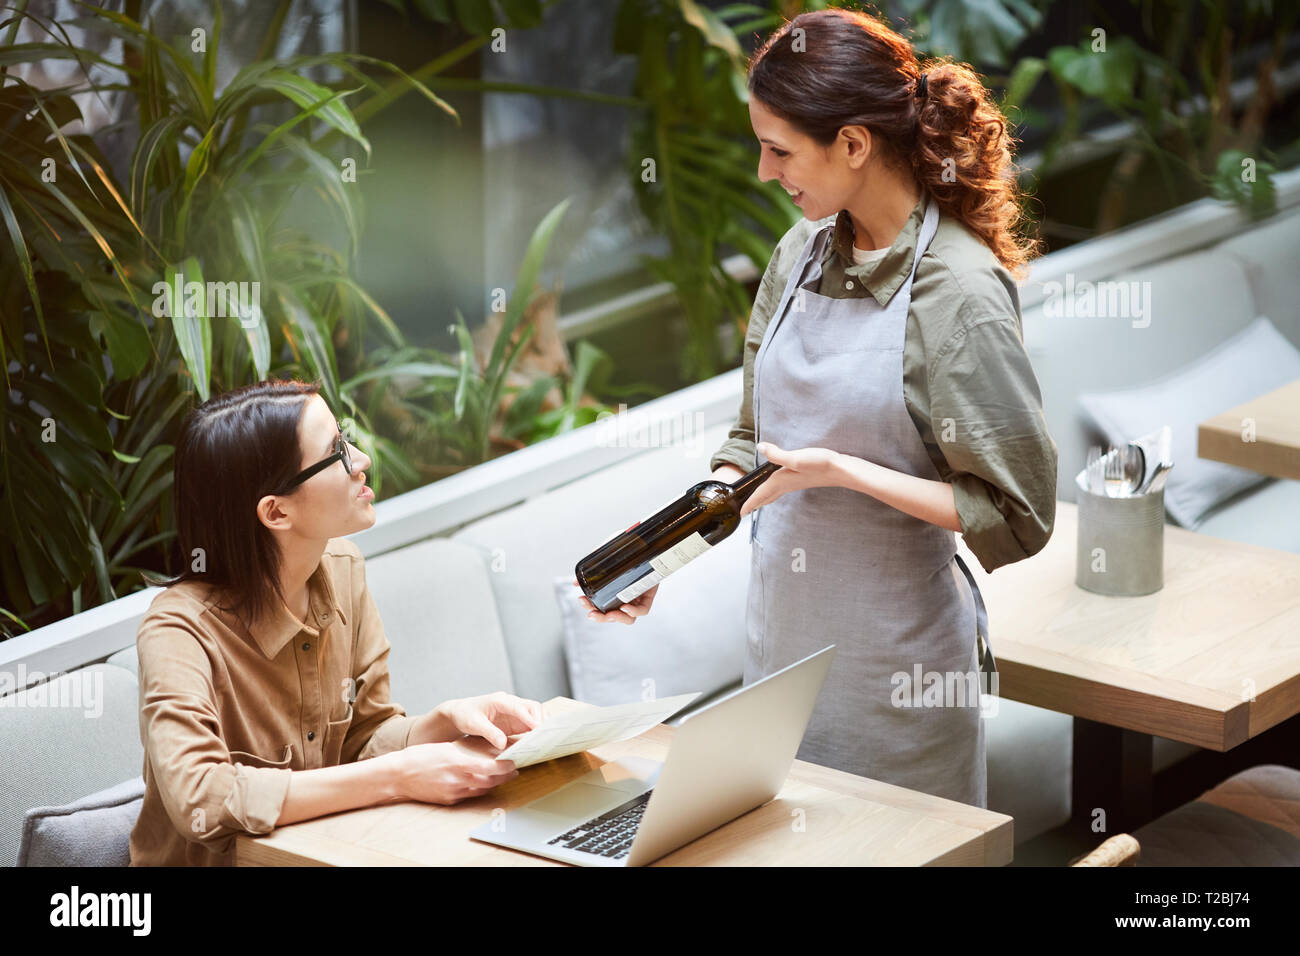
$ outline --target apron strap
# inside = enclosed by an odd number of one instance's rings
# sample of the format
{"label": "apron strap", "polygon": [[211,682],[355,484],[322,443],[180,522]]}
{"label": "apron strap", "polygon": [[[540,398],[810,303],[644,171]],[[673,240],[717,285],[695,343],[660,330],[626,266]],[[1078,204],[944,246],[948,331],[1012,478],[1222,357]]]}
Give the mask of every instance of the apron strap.
{"label": "apron strap", "polygon": [[[953,555],[959,567],[969,582],[976,604],[977,627],[979,646],[979,664],[981,672],[989,674],[992,679],[997,673],[997,666],[988,637],[987,611],[980,591],[969,568],[958,551]],[[990,691],[996,693],[996,682]]]}

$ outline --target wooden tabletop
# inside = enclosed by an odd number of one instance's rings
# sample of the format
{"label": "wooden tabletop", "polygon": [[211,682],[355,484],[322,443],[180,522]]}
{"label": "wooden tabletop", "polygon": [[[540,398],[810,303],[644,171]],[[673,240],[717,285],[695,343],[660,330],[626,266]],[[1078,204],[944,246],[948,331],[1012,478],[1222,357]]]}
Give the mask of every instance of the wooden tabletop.
{"label": "wooden tabletop", "polygon": [[[1012,861],[1014,821],[1008,816],[795,760],[784,788],[776,798],[658,860],[654,865],[955,865],[1000,866]],[[347,865],[562,866],[566,864],[469,839],[468,832],[490,819],[493,808],[515,809],[608,762],[629,754],[663,760],[676,729],[661,724],[638,737],[520,770],[520,776],[486,795],[448,807],[409,802],[356,810],[284,826],[264,836],[237,836],[236,861],[241,866]],[[554,698],[543,705],[546,711],[587,706],[564,698]]]}
{"label": "wooden tabletop", "polygon": [[987,605],[991,644],[998,664],[1000,696],[1112,725],[1223,752],[1300,712],[1300,555],[1211,537],[1166,524],[1164,544],[1164,588],[1141,597],[1108,597],[1075,586],[1077,511],[1075,504],[1058,501],[1055,528],[1047,546],[1037,555],[987,574],[973,558],[966,558]]}
{"label": "wooden tabletop", "polygon": [[[1300,480],[1300,379],[1201,423],[1198,428],[1198,456],[1246,468],[1269,476]],[[1253,423],[1254,432],[1251,440],[1250,427]]]}

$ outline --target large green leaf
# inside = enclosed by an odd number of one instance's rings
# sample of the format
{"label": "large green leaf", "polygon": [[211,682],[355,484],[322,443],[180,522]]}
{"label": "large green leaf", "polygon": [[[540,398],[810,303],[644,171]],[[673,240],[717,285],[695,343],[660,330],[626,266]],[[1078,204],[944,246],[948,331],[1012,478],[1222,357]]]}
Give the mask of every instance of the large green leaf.
{"label": "large green leaf", "polygon": [[140,238],[153,248],[154,253],[158,251],[154,246],[150,237],[146,235],[117,188],[100,159],[75,140],[69,140],[69,146],[85,160],[116,204]]}
{"label": "large green leaf", "polygon": [[168,151],[175,151],[180,135],[188,127],[189,119],[183,115],[169,114],[158,119],[141,134],[131,159],[130,205],[139,219],[145,218],[147,194],[155,165]]}
{"label": "large green leaf", "polygon": [[186,163],[185,176],[183,187],[183,195],[188,202],[198,181],[207,170],[208,159],[218,128],[214,125],[207,132],[192,151]]}
{"label": "large green leaf", "polygon": [[286,132],[282,137],[283,144],[303,162],[312,176],[311,181],[340,211],[343,217],[346,236],[355,241],[362,232],[361,218],[354,201],[354,190],[346,188],[342,180],[338,164],[320,153],[317,149],[301,137]]}
{"label": "large green leaf", "polygon": [[342,390],[351,391],[361,384],[369,381],[409,376],[426,378],[431,377],[454,378],[459,376],[459,370],[447,365],[425,362],[404,362],[371,369],[350,378],[342,383]]}
{"label": "large green leaf", "polygon": [[1075,47],[1055,47],[1048,54],[1048,65],[1052,72],[1060,81],[1072,85],[1085,95],[1098,98],[1113,106],[1122,106],[1133,99],[1139,59],[1136,42],[1130,37],[1122,36],[1110,39],[1104,51],[1093,52],[1088,40]]}
{"label": "large green leaf", "polygon": [[1028,0],[906,0],[902,5],[904,15],[913,20],[922,12],[928,14],[929,35],[924,47],[930,54],[951,56],[960,61],[1001,66],[1026,36],[1041,23],[1042,13]]}
{"label": "large green leaf", "polygon": [[1242,150],[1232,149],[1223,151],[1217,158],[1214,174],[1210,178],[1210,184],[1213,195],[1217,198],[1237,203],[1252,219],[1262,218],[1275,212],[1277,207],[1276,186],[1274,179],[1276,169],[1272,164],[1254,157],[1248,157]]}
{"label": "large green leaf", "polygon": [[544,257],[555,230],[572,200],[567,197],[551,209],[534,230],[517,274],[514,290],[508,301],[501,332],[495,341],[487,367],[490,373],[498,369],[507,343],[515,328],[523,317],[539,275]]}
{"label": "large green leaf", "polygon": [[63,44],[42,42],[9,45],[0,48],[0,67],[51,60],[75,60],[83,64],[93,62],[120,70],[129,71],[123,64],[112,61],[87,50],[68,46]]}
{"label": "large green leaf", "polygon": [[111,521],[103,535],[103,543],[106,550],[112,550],[124,533],[132,528],[148,513],[155,509],[158,497],[165,489],[170,487],[172,479],[173,446],[164,444],[152,447],[139,462],[131,467],[130,474],[123,496],[124,509]]}
{"label": "large green leaf", "polygon": [[55,198],[90,235],[100,249],[118,277],[124,290],[133,302],[138,302],[135,289],[118,257],[102,231],[88,218],[86,214],[59,189],[56,184],[42,182],[41,186]]}
{"label": "large green leaf", "polygon": [[362,146],[369,157],[371,150],[370,145],[350,111],[341,99],[342,95],[305,78],[284,70],[275,69],[259,76],[255,82],[258,87],[275,91],[285,96],[302,108],[318,107],[317,113],[321,119]]}
{"label": "large green leaf", "polygon": [[1020,108],[1031,93],[1047,68],[1046,60],[1036,57],[1025,57],[1019,61],[1013,69],[1007,82],[1001,106],[1004,111]]}
{"label": "large green leaf", "polygon": [[70,485],[80,491],[90,492],[106,500],[120,500],[120,494],[109,476],[101,457],[86,453],[85,447],[79,447],[74,443],[53,441],[37,446],[64,480]]}
{"label": "large green leaf", "polygon": [[226,185],[238,184],[242,177],[263,155],[268,150],[293,128],[308,120],[316,114],[328,108],[343,96],[352,91],[343,91],[326,100],[319,101],[307,107],[301,112],[277,126],[258,142],[257,146],[242,157],[238,165],[226,178]]}
{"label": "large green leaf", "polygon": [[283,283],[277,283],[275,288],[284,316],[297,333],[298,340],[305,349],[309,365],[316,376],[321,380],[323,389],[332,408],[339,409],[341,405],[337,374],[333,364],[333,350],[328,345],[328,339],[322,334],[310,309],[291,287]]}
{"label": "large green leaf", "polygon": [[43,382],[28,378],[23,381],[21,388],[25,397],[39,404],[53,419],[56,425],[56,431],[67,429],[94,448],[109,454],[113,447],[112,435],[95,407],[95,396],[71,394],[62,381]]}
{"label": "large green leaf", "polygon": [[[144,369],[149,361],[157,358],[143,314],[136,311],[130,303],[116,304],[120,298],[117,288],[109,285],[99,278],[89,277],[82,283],[81,290],[98,310],[90,314],[87,325],[88,332],[95,337],[102,335],[107,344],[114,379],[121,380],[130,379]],[[89,354],[97,350],[96,346],[84,349]]]}
{"label": "large green leaf", "polygon": [[683,19],[700,33],[709,44],[717,48],[727,55],[738,69],[742,67],[744,60],[744,54],[734,33],[715,12],[691,0],[677,0]]}
{"label": "large green leaf", "polygon": [[[170,322],[183,358],[201,402],[208,400],[212,361],[212,329],[202,271],[197,259],[192,256],[186,259],[180,268],[173,266],[166,270],[161,294],[156,301],[156,307],[161,306]],[[180,301],[176,300],[177,275],[181,278]]]}
{"label": "large green leaf", "polygon": [[104,549],[93,527],[88,525],[91,537],[90,546],[90,552],[97,583],[100,589],[101,599],[106,602],[114,599],[118,596],[112,587],[108,572]]}
{"label": "large green leaf", "polygon": [[[31,259],[23,233],[6,194],[4,181],[0,177],[0,216],[3,220],[19,262],[43,339],[46,334],[44,316],[40,296],[37,288]],[[4,367],[6,378],[8,378],[8,361],[5,349],[3,335],[0,335],[0,363]]]}
{"label": "large green leaf", "polygon": [[459,420],[464,416],[470,390],[479,375],[473,342],[463,316],[457,308],[457,322],[453,327],[461,348],[458,382],[453,401],[454,416]]}

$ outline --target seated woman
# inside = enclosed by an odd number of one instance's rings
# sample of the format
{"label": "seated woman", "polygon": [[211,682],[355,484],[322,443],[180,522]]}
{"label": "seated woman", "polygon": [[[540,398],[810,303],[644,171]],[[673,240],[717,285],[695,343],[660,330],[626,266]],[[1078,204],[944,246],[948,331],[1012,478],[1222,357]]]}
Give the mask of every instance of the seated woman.
{"label": "seated woman", "polygon": [[512,762],[495,759],[510,735],[530,730],[541,720],[540,704],[501,693],[446,702],[420,717],[389,701],[388,642],[366,582],[364,560],[356,545],[342,537],[374,525],[373,494],[364,481],[370,459],[348,443],[315,385],[271,380],[209,399],[186,418],[175,454],[174,496],[180,548],[187,568],[153,601],[137,635],[145,791],[141,814],[130,836],[131,865],[232,865],[236,833],[264,834],[281,825],[355,808],[407,800],[448,805],[484,793],[519,774]]}

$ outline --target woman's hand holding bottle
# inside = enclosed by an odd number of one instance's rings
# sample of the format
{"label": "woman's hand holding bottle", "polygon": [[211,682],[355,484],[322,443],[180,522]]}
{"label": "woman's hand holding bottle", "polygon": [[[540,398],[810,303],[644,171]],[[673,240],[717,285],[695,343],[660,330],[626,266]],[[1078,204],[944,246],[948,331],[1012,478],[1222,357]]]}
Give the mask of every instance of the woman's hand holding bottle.
{"label": "woman's hand holding bottle", "polygon": [[[604,623],[617,622],[632,624],[636,618],[648,614],[659,585],[655,585],[632,601],[606,613],[599,612],[585,595],[579,595],[579,600],[588,613],[588,618]],[[576,578],[573,583],[577,586]]]}
{"label": "woman's hand holding bottle", "polygon": [[[608,612],[600,612],[586,595],[579,595],[579,601],[588,613],[588,618],[603,623],[618,622],[628,624],[634,623],[635,619],[644,616],[649,613],[659,586],[657,584],[632,601]],[[715,480],[730,483],[745,475],[744,471],[735,465],[725,464],[714,471],[711,477]],[[578,586],[576,578],[573,583]]]}

